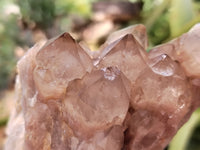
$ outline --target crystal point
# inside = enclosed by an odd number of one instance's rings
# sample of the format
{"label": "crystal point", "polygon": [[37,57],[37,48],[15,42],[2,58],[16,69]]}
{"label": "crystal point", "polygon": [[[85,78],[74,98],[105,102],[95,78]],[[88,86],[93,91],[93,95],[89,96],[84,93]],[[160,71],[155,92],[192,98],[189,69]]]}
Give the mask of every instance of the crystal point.
{"label": "crystal point", "polygon": [[149,55],[151,58],[155,56],[157,56],[161,54],[165,54],[169,55],[172,59],[178,61],[181,65],[185,71],[186,75],[192,77],[200,77],[200,58],[199,60],[200,53],[199,49],[200,37],[200,29],[199,24],[197,24],[188,32],[179,37],[178,38],[171,41],[170,42],[154,48],[151,50]]}
{"label": "crystal point", "polygon": [[92,67],[92,62],[88,56],[83,50],[74,40],[68,33],[65,33],[53,41],[48,43],[48,44],[39,51],[36,57],[36,60],[37,66],[34,70],[34,79],[37,90],[38,88],[39,94],[44,98],[49,98],[47,99],[55,98],[53,99],[59,98],[63,96],[66,90],[68,83],[69,82],[77,78],[81,78],[83,77],[85,73],[90,71]]}
{"label": "crystal point", "polygon": [[147,49],[148,43],[147,35],[145,26],[141,24],[136,25],[130,26],[124,29],[122,29],[111,34],[107,39],[106,44],[109,44],[119,39],[120,38],[129,34],[133,35],[140,45],[145,49]]}
{"label": "crystal point", "polygon": [[111,48],[107,47],[110,49],[105,49],[102,51],[102,55],[100,57],[99,63],[98,65],[100,68],[105,67],[114,66],[118,67],[131,82],[134,82],[135,80],[139,75],[143,69],[143,68],[147,66],[145,62],[142,54],[144,53],[145,54],[144,50],[137,41],[130,33],[122,38],[114,45],[113,44]]}

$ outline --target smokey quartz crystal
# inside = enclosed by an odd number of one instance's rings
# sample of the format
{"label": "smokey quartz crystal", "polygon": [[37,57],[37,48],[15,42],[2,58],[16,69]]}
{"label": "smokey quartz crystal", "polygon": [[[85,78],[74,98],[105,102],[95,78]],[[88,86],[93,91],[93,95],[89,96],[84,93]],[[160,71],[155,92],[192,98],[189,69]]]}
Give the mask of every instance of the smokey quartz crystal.
{"label": "smokey quartz crystal", "polygon": [[18,63],[18,73],[16,85],[16,107],[11,116],[7,129],[7,140],[5,146],[5,150],[123,150],[163,150],[173,137],[181,126],[188,120],[194,110],[200,106],[200,48],[200,27],[198,23],[189,32],[170,42],[156,47],[148,53],[146,51],[148,41],[145,27],[142,25],[135,25],[111,34],[108,39],[98,51],[91,51],[77,43],[67,32],[45,43],[39,43],[29,50],[25,55]]}

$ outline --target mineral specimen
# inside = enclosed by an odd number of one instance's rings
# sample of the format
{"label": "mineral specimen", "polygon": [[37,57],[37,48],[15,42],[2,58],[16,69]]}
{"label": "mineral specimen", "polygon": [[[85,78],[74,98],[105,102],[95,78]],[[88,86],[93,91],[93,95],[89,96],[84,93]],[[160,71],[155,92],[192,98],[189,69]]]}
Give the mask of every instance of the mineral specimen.
{"label": "mineral specimen", "polygon": [[154,48],[150,53],[146,53],[147,43],[147,37],[144,25],[136,25],[112,34],[98,52],[91,52],[86,48],[79,45],[67,32],[45,43],[37,44],[27,52],[25,56],[18,62],[18,74],[16,86],[16,108],[10,120],[7,130],[7,142],[5,146],[5,150],[123,150],[161,150],[165,148],[177,131],[189,118],[191,114],[196,108],[200,106],[200,63],[198,58],[200,55],[199,47],[200,37],[200,26],[196,25],[187,33],[177,39],[170,42]]}

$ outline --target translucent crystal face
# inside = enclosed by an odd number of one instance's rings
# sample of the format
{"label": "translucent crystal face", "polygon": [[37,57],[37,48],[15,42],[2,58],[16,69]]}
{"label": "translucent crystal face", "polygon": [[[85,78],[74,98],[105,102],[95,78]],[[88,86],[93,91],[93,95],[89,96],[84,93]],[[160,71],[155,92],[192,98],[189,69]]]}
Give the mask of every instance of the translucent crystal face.
{"label": "translucent crystal face", "polygon": [[[19,82],[17,88],[17,107],[13,118],[10,122],[7,142],[5,150],[69,150],[119,150],[123,149],[132,150],[162,150],[170,141],[177,131],[187,120],[191,114],[200,104],[199,100],[200,96],[199,87],[200,86],[199,59],[200,54],[199,47],[199,26],[195,26],[192,30],[175,40],[154,48],[150,53],[146,53],[147,43],[147,37],[144,25],[136,25],[112,34],[98,52],[92,52],[84,47],[82,48],[67,32],[43,45],[44,43],[35,45],[18,63]],[[17,135],[12,136],[11,131]],[[22,128],[22,133],[17,130]],[[17,143],[21,143],[17,146],[13,146]]]}
{"label": "translucent crystal face", "polygon": [[66,118],[69,123],[69,126],[74,130],[77,135],[86,136],[94,132],[99,129],[99,130],[106,129],[114,125],[122,125],[126,115],[128,109],[129,103],[129,99],[125,88],[119,71],[109,69],[109,73],[106,71],[94,71],[87,75],[81,80],[77,80],[71,83],[67,90],[66,97],[64,100],[64,108],[67,118]]}

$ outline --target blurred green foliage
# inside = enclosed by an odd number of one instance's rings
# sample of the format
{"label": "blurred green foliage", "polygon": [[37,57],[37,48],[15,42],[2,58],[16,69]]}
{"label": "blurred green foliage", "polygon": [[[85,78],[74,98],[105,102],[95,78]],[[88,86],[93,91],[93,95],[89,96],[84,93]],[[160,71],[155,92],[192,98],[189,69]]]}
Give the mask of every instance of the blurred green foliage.
{"label": "blurred green foliage", "polygon": [[[0,3],[0,90],[5,89],[14,77],[15,73],[16,58],[13,50],[19,45],[21,46],[26,45],[31,46],[27,42],[25,38],[21,36],[21,31],[27,28],[30,29],[34,27],[45,30],[55,24],[56,19],[61,19],[59,26],[61,30],[66,30],[66,25],[70,29],[71,20],[70,15],[73,14],[80,16],[86,19],[90,18],[92,16],[91,7],[92,2],[95,2],[99,0],[1,0]],[[141,11],[141,18],[132,21],[128,24],[135,23],[142,23],[146,26],[149,38],[150,47],[165,42],[182,34],[185,32],[196,23],[200,21],[200,0],[128,0],[132,2],[143,1],[144,5]],[[183,127],[181,131],[177,135],[170,146],[170,150],[200,150],[200,147],[198,143],[200,140],[200,111],[197,111],[195,115],[187,125]],[[20,13],[9,13],[7,12],[14,9],[9,6],[15,6],[15,9],[20,8]],[[24,29],[19,26],[18,25],[21,20],[25,25]],[[184,137],[184,140],[181,138]]]}
{"label": "blurred green foliage", "polygon": [[9,1],[0,1],[0,89],[6,88],[8,85],[8,84],[13,78],[15,74],[15,70],[16,60],[14,54],[14,49],[16,45],[19,41],[19,36],[18,38],[19,32],[19,30],[17,24],[17,17],[16,15],[12,15],[6,16],[5,12],[6,6],[7,6],[12,2],[8,0]]}
{"label": "blurred green foliage", "polygon": [[[193,131],[191,135],[189,141],[188,139],[188,144],[186,148],[186,150],[200,150],[200,143],[199,145],[200,137],[200,120],[198,124],[196,127]],[[200,113],[199,114],[200,116]]]}
{"label": "blurred green foliage", "polygon": [[55,14],[55,5],[54,0],[18,0],[18,4],[20,8],[22,16],[24,21],[29,24],[31,23],[35,23],[39,26],[43,28],[47,28],[48,26],[52,25],[54,20]]}
{"label": "blurred green foliage", "polygon": [[[188,122],[181,128],[173,139],[171,143],[170,142],[169,150],[199,150],[200,146],[199,144],[200,138],[199,130],[200,126],[199,127],[200,121],[200,108],[193,113],[193,114]],[[195,129],[196,127],[196,131]]]}
{"label": "blurred green foliage", "polygon": [[142,15],[143,13],[143,23],[146,25],[149,37],[150,42],[150,46],[153,46],[170,40],[188,31],[195,23],[200,22],[200,1],[198,0],[143,0],[144,4],[143,10]]}
{"label": "blurred green foliage", "polygon": [[76,14],[87,17],[91,15],[91,6],[92,2],[98,1],[96,0],[75,0],[77,1],[71,0],[56,0],[55,2],[56,10],[56,14],[59,15],[65,15],[72,14],[70,13]]}

